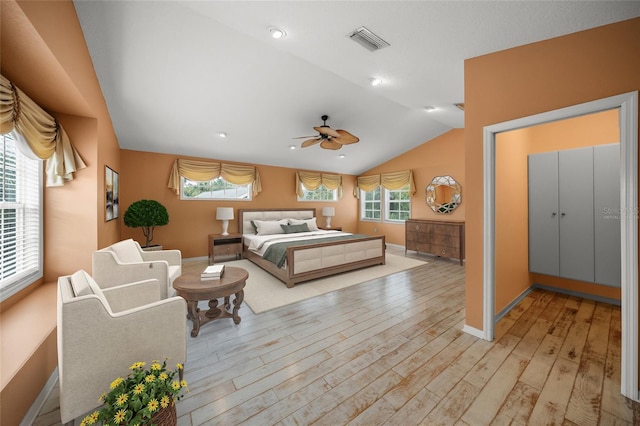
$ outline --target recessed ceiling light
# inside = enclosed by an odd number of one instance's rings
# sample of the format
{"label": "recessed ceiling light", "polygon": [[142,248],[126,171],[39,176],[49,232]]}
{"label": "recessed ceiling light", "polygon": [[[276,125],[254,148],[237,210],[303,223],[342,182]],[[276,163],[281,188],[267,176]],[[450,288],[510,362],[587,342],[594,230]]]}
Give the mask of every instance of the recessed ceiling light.
{"label": "recessed ceiling light", "polygon": [[372,86],[376,86],[381,84],[382,83],[382,79],[378,78],[370,78],[370,83]]}
{"label": "recessed ceiling light", "polygon": [[280,39],[285,38],[287,34],[285,30],[281,28],[272,26],[268,29],[272,37],[276,39]]}
{"label": "recessed ceiling light", "polygon": [[425,111],[430,112],[434,111],[436,108],[432,106],[425,106],[424,109]]}
{"label": "recessed ceiling light", "polygon": [[345,158],[345,155],[344,154],[340,154],[339,156],[338,154],[338,158],[343,159]]}
{"label": "recessed ceiling light", "polygon": [[220,132],[219,131],[218,136],[222,138],[226,138],[227,136],[228,135],[224,132]]}
{"label": "recessed ceiling light", "polygon": [[289,148],[291,150],[295,150],[296,148],[296,146],[294,145],[290,145]]}

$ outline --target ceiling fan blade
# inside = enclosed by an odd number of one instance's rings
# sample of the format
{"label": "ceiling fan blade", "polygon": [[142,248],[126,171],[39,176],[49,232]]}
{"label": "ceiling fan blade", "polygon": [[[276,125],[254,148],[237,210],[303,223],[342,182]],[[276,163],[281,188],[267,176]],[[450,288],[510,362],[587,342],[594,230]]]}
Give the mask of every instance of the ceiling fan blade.
{"label": "ceiling fan blade", "polygon": [[319,133],[327,135],[333,137],[340,137],[340,134],[328,126],[322,126],[318,127],[314,127],[314,130],[318,131]]}
{"label": "ceiling fan blade", "polygon": [[347,131],[346,130],[338,129],[337,132],[340,136],[332,139],[334,141],[343,145],[345,145],[359,142],[359,138],[355,136]]}
{"label": "ceiling fan blade", "polygon": [[326,139],[328,140],[323,140],[320,146],[325,149],[336,150],[341,149],[342,145],[339,143],[335,142],[331,139]]}
{"label": "ceiling fan blade", "polygon": [[323,139],[319,138],[315,138],[317,139],[311,139],[304,141],[301,145],[302,149],[303,148],[314,145],[321,141]]}
{"label": "ceiling fan blade", "polygon": [[308,136],[295,137],[291,139],[305,139],[317,137],[319,135],[310,135]]}

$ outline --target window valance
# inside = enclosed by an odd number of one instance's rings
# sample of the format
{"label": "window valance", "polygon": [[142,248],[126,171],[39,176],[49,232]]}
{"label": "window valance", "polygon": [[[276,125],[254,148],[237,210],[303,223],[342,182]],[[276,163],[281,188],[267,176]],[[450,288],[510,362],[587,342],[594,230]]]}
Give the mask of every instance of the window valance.
{"label": "window valance", "polygon": [[409,185],[409,191],[411,195],[414,195],[416,191],[412,170],[393,172],[376,175],[361,176],[356,178],[356,184],[354,188],[354,196],[359,199],[359,190],[370,191],[374,190],[381,185],[386,189],[391,190],[397,190]]}
{"label": "window valance", "polygon": [[322,185],[329,190],[337,190],[339,199],[343,194],[342,175],[328,174],[314,172],[296,171],[296,191],[299,198],[304,196],[302,185],[309,190],[313,191],[317,189]]}
{"label": "window valance", "polygon": [[[73,173],[80,169],[85,168],[85,164],[71,143],[66,133],[57,120],[45,111],[4,76],[0,74],[0,134],[6,134],[12,132],[19,146],[30,149],[20,149],[28,156],[46,160],[46,186],[62,186],[65,181],[73,180]],[[31,156],[25,151],[31,151]]]}
{"label": "window valance", "polygon": [[213,162],[181,159],[177,159],[173,165],[169,179],[168,187],[178,194],[180,190],[180,177],[195,181],[208,181],[220,177],[231,183],[238,185],[243,185],[252,184],[252,192],[255,197],[262,190],[259,173],[256,167],[252,166],[237,165]]}

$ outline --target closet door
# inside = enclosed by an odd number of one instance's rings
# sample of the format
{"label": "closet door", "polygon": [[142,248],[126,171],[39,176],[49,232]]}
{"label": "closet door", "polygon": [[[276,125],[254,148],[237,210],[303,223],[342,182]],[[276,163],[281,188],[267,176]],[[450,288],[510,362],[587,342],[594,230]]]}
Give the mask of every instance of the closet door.
{"label": "closet door", "polygon": [[560,276],[566,278],[594,282],[594,221],[593,194],[594,190],[593,167],[593,147],[583,148],[559,151],[558,158],[559,199],[560,215],[559,221],[560,239]]}
{"label": "closet door", "polygon": [[547,152],[528,156],[528,183],[529,187],[528,194],[529,226],[529,272],[558,276],[560,269],[559,265],[558,192],[558,152]]}
{"label": "closet door", "polygon": [[594,146],[594,209],[595,239],[595,282],[610,286],[621,287],[621,236],[620,221],[621,217],[620,206],[620,175],[619,171],[620,155],[619,143],[618,144]]}

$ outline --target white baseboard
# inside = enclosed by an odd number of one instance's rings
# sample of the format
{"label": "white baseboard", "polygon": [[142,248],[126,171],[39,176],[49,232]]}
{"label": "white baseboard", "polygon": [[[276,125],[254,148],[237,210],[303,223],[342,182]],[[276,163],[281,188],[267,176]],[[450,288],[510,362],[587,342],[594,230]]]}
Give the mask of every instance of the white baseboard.
{"label": "white baseboard", "polygon": [[465,324],[463,327],[462,331],[466,333],[474,336],[481,339],[486,340],[484,331],[478,329]]}
{"label": "white baseboard", "polygon": [[58,376],[58,368],[56,367],[51,375],[40,392],[36,399],[20,423],[20,426],[24,426],[33,425],[45,404],[50,394],[53,390],[57,384]]}

